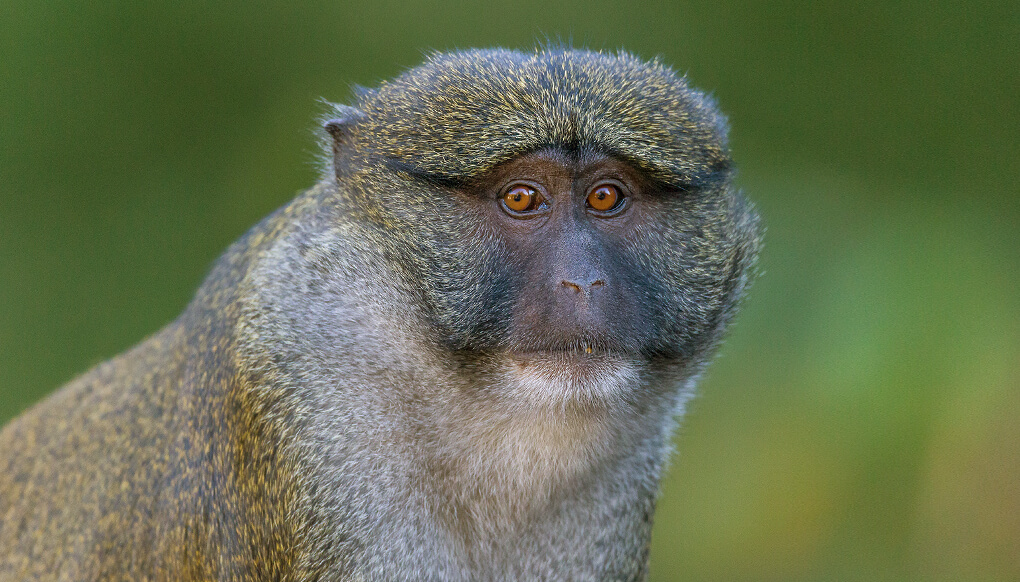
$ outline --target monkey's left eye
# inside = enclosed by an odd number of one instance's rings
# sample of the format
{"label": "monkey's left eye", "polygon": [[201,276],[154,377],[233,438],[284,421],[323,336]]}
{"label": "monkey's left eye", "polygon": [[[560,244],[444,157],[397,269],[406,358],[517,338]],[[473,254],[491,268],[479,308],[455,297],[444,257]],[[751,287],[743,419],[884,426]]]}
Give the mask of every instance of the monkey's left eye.
{"label": "monkey's left eye", "polygon": [[528,185],[522,184],[514,184],[502,198],[502,202],[505,208],[513,213],[526,213],[544,208],[546,205],[545,200],[538,191]]}
{"label": "monkey's left eye", "polygon": [[590,191],[587,198],[587,205],[596,212],[610,214],[622,209],[625,198],[619,187],[613,184],[601,184]]}

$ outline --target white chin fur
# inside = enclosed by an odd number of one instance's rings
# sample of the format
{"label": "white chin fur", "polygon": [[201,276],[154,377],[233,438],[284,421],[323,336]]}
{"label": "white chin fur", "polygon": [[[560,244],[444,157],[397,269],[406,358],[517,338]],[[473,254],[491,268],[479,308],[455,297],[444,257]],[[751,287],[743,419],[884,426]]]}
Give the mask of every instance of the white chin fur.
{"label": "white chin fur", "polygon": [[504,392],[508,398],[533,404],[558,405],[576,404],[599,407],[625,399],[635,388],[639,381],[639,366],[631,359],[613,355],[566,352],[514,354],[506,356],[504,371]]}

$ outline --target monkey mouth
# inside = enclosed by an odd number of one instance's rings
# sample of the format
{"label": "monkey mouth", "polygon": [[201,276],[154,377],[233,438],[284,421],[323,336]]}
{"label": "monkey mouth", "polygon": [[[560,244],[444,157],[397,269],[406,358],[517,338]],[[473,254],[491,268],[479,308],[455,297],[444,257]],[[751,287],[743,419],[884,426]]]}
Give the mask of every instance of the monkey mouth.
{"label": "monkey mouth", "polygon": [[538,356],[549,355],[553,356],[558,355],[569,357],[599,357],[613,353],[613,350],[608,349],[604,346],[600,346],[592,343],[579,343],[574,345],[547,347],[534,347],[530,349],[518,350],[514,350],[509,353],[523,356],[530,355],[534,355]]}
{"label": "monkey mouth", "polygon": [[536,333],[520,333],[516,338],[512,339],[507,347],[507,351],[514,354],[559,355],[600,357],[615,354],[629,354],[626,344],[621,341],[619,334],[613,334],[599,330],[585,330],[578,333],[565,333],[552,329],[544,329]]}
{"label": "monkey mouth", "polygon": [[602,371],[617,367],[622,363],[634,360],[633,354],[602,338],[589,336],[564,340],[534,340],[513,346],[504,352],[508,359],[516,365],[541,369],[554,368],[582,376],[590,370]]}
{"label": "monkey mouth", "polygon": [[629,353],[608,346],[600,342],[579,341],[556,345],[521,346],[522,349],[511,349],[504,353],[506,359],[518,368],[542,371],[543,374],[564,377],[568,375],[572,377],[581,378],[594,374],[602,374],[623,366],[633,364],[635,360]]}

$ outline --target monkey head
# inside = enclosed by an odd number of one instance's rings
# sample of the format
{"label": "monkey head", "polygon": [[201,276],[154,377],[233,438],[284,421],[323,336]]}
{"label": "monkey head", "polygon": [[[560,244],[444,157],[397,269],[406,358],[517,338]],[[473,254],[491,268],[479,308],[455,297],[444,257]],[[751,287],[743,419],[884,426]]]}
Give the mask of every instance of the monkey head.
{"label": "monkey head", "polygon": [[733,172],[726,144],[726,123],[710,98],[695,90],[666,66],[625,55],[549,49],[530,54],[503,50],[442,54],[374,90],[359,90],[354,106],[338,106],[326,127],[332,138],[332,177],[345,210],[365,225],[396,233],[391,246],[403,283],[426,307],[423,318],[438,349],[457,357],[466,373],[495,373],[526,392],[536,388],[562,396],[625,397],[635,379],[650,370],[690,376],[704,362],[731,316],[749,278],[759,239],[755,210],[732,185]]}

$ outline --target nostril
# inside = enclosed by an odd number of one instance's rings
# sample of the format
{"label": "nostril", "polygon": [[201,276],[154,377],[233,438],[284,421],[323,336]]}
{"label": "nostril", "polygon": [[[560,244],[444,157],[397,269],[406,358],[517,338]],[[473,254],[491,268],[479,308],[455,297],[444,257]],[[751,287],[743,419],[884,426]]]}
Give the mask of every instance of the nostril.
{"label": "nostril", "polygon": [[561,285],[577,293],[582,293],[586,287],[595,288],[602,287],[606,285],[604,280],[599,279],[592,282],[588,285],[581,283],[565,280],[561,281]]}

